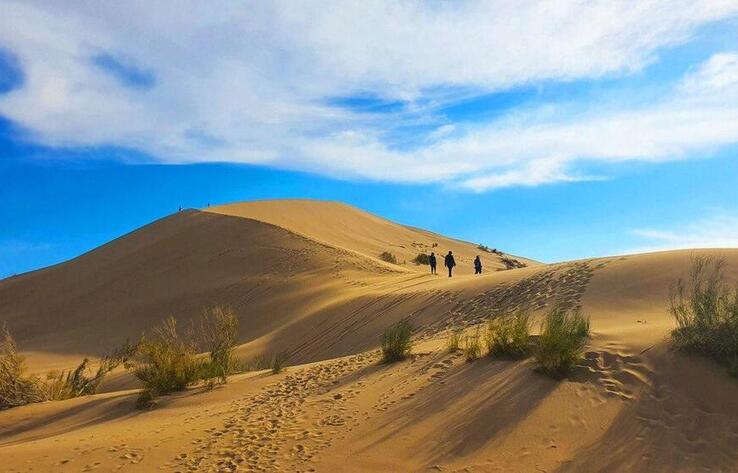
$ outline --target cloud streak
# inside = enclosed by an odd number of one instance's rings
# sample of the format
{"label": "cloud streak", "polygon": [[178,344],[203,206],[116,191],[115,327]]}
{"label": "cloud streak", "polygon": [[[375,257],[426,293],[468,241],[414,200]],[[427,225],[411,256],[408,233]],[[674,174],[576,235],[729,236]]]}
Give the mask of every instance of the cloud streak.
{"label": "cloud streak", "polygon": [[639,229],[632,231],[635,235],[649,242],[643,246],[624,251],[628,254],[679,249],[700,248],[738,248],[738,216],[722,214],[704,218],[691,224],[678,228],[665,230],[661,229]]}
{"label": "cloud streak", "polygon": [[[657,61],[660,49],[687,42],[705,25],[738,15],[735,1],[609,1],[443,2],[335,1],[311,2],[297,0],[286,2],[223,3],[108,2],[91,9],[88,2],[3,1],[0,22],[0,47],[12,52],[23,69],[23,85],[0,95],[0,114],[25,127],[33,140],[47,145],[67,147],[111,145],[139,150],[162,162],[221,161],[255,163],[345,177],[404,182],[441,182],[477,192],[503,187],[592,179],[577,170],[582,162],[664,161],[684,158],[738,141],[738,54],[729,52],[716,53],[653,103],[634,109],[594,105],[584,114],[548,104],[514,110],[493,121],[473,124],[452,123],[437,110],[448,101],[548,81],[568,81],[634,73]],[[378,113],[335,104],[334,97],[371,96],[384,103],[401,103]],[[413,125],[427,128],[426,136],[405,148],[394,146],[392,136]]]}

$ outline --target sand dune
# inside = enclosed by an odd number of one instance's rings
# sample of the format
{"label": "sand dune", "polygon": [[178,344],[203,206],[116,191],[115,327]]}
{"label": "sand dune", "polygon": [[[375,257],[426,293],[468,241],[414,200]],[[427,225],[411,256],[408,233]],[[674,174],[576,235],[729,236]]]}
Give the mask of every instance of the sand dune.
{"label": "sand dune", "polygon": [[[242,355],[290,350],[294,364],[283,374],[251,373],[234,376],[230,384],[208,393],[196,388],[166,398],[152,411],[134,409],[135,392],[122,383],[102,394],[60,402],[49,402],[0,412],[0,456],[7,471],[291,471],[651,472],[738,471],[738,383],[710,361],[669,351],[666,338],[673,324],[666,311],[668,285],[688,269],[692,251],[611,257],[487,273],[480,277],[461,272],[457,278],[433,277],[414,265],[391,265],[375,259],[379,251],[390,246],[403,259],[434,242],[463,256],[475,254],[475,246],[392,223],[339,204],[302,201],[278,201],[217,207],[208,212],[188,211],[166,218],[67,263],[0,282],[0,320],[6,320],[37,371],[62,366],[140,333],[170,313],[184,321],[197,315],[204,305],[231,304],[241,320]],[[558,382],[532,371],[531,360],[503,361],[487,358],[470,363],[444,349],[446,328],[470,326],[525,305],[542,312],[556,302],[580,307],[591,316],[593,331],[585,359],[569,378]],[[417,329],[413,359],[391,365],[379,364],[378,336],[386,326],[406,316]],[[728,276],[738,279],[738,250],[700,250],[693,253],[725,256]]]}

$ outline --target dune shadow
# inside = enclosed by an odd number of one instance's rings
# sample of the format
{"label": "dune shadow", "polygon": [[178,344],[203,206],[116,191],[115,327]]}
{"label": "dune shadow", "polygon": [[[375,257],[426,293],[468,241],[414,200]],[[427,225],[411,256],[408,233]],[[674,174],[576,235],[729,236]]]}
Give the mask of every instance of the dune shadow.
{"label": "dune shadow", "polygon": [[[75,402],[71,405],[63,405],[66,401],[49,401],[49,403],[58,402],[61,410],[47,415],[42,412],[35,412],[20,419],[8,428],[0,429],[0,447],[51,437],[73,431],[91,425],[95,425],[116,419],[136,416],[146,411],[136,410],[134,402],[130,399],[136,394],[126,393],[116,395],[86,399],[81,402]],[[13,415],[18,416],[25,414],[18,410],[10,410],[0,414],[0,417]]]}
{"label": "dune shadow", "polygon": [[[677,471],[738,471],[738,383],[704,360],[690,360],[686,357],[662,353],[656,361],[658,367],[647,374],[648,380],[632,401],[626,403],[603,435],[574,453],[572,458],[557,468],[556,473],[585,472],[596,471],[600,472],[669,473]],[[603,373],[595,371],[588,375],[599,380]]]}
{"label": "dune shadow", "polygon": [[556,387],[559,383],[530,371],[527,361],[501,361],[484,358],[457,368],[444,378],[444,384],[438,383],[425,389],[411,401],[395,407],[390,411],[394,419],[388,421],[377,430],[387,432],[363,449],[366,450],[376,447],[385,442],[426,422],[432,425],[431,429],[416,429],[422,433],[419,438],[417,454],[427,463],[443,461],[450,457],[469,455],[514,429],[516,425],[527,417]]}

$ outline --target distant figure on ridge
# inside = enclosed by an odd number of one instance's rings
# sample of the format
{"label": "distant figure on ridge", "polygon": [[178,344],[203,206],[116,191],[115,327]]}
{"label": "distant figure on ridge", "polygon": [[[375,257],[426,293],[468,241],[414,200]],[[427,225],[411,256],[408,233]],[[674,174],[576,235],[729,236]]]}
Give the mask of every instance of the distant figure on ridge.
{"label": "distant figure on ridge", "polygon": [[446,254],[444,264],[448,269],[449,273],[449,277],[452,277],[452,271],[454,266],[456,266],[455,260],[453,256],[452,251],[449,251],[447,255]]}
{"label": "distant figure on ridge", "polygon": [[437,261],[434,253],[432,252],[429,257],[429,262],[430,266],[431,274],[437,274],[436,268],[437,266]]}
{"label": "distant figure on ridge", "polygon": [[482,272],[482,264],[479,255],[477,255],[474,261],[475,274],[481,274]]}

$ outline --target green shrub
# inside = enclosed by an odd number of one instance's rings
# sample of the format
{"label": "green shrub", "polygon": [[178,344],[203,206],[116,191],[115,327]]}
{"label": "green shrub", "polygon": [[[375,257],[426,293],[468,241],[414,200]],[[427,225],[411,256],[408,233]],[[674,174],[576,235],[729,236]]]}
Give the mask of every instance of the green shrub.
{"label": "green shrub", "polygon": [[412,261],[417,265],[428,265],[430,264],[430,260],[429,255],[425,254],[426,253],[421,253],[416,256]]}
{"label": "green shrub", "polygon": [[460,349],[461,339],[463,333],[463,329],[453,329],[450,333],[447,339],[447,348],[449,352],[455,352]]}
{"label": "green shrub", "polygon": [[671,332],[671,344],[676,349],[696,352],[710,357],[727,366],[730,373],[738,376],[738,287],[728,287],[724,273],[724,260],[707,257],[693,258],[688,280],[679,279],[671,286],[669,310],[678,327]]}
{"label": "green shrub", "polygon": [[203,364],[202,368],[201,377],[206,380],[218,379],[222,384],[226,384],[228,375],[233,373],[236,368],[233,353],[235,348],[239,322],[232,309],[225,307],[215,306],[203,312],[200,321],[200,337],[204,350],[209,352],[209,361]]}
{"label": "green shrub", "polygon": [[561,377],[573,369],[582,357],[586,341],[589,336],[590,328],[589,318],[583,316],[580,310],[569,311],[561,307],[554,307],[545,317],[541,325],[540,334],[534,354],[540,371],[552,376]]}
{"label": "green shrub", "polygon": [[183,390],[188,386],[197,382],[200,374],[201,366],[195,355],[196,349],[190,337],[183,337],[178,333],[175,319],[171,316],[159,327],[154,331],[154,335],[149,338],[142,338],[135,358],[129,366],[133,371],[134,375],[142,382],[144,387],[138,401],[139,407],[149,406],[158,396],[169,393]]}
{"label": "green shrub", "polygon": [[25,375],[25,368],[24,357],[18,354],[16,344],[7,329],[3,327],[0,333],[0,410],[36,402],[41,402],[47,400],[46,392],[41,381],[37,377]]}
{"label": "green shrub", "polygon": [[504,315],[490,321],[488,327],[485,339],[489,354],[495,356],[504,356],[517,357],[526,355],[529,348],[530,324],[530,313],[524,310],[520,310],[515,313],[510,315]]}
{"label": "green shrub", "polygon": [[272,374],[277,374],[283,371],[284,367],[289,359],[289,353],[285,351],[278,353],[272,357],[270,366]]}
{"label": "green shrub", "polygon": [[382,261],[388,262],[393,264],[397,264],[397,259],[395,255],[389,252],[385,251],[380,254],[379,257]]}
{"label": "green shrub", "polygon": [[381,339],[381,346],[384,362],[392,362],[402,360],[411,354],[412,346],[412,342],[411,338],[412,332],[412,327],[409,322],[403,320],[387,328],[384,332]]}
{"label": "green shrub", "polygon": [[480,333],[478,328],[474,334],[466,334],[463,338],[463,346],[462,348],[466,361],[470,362],[475,360],[481,357],[481,348]]}

